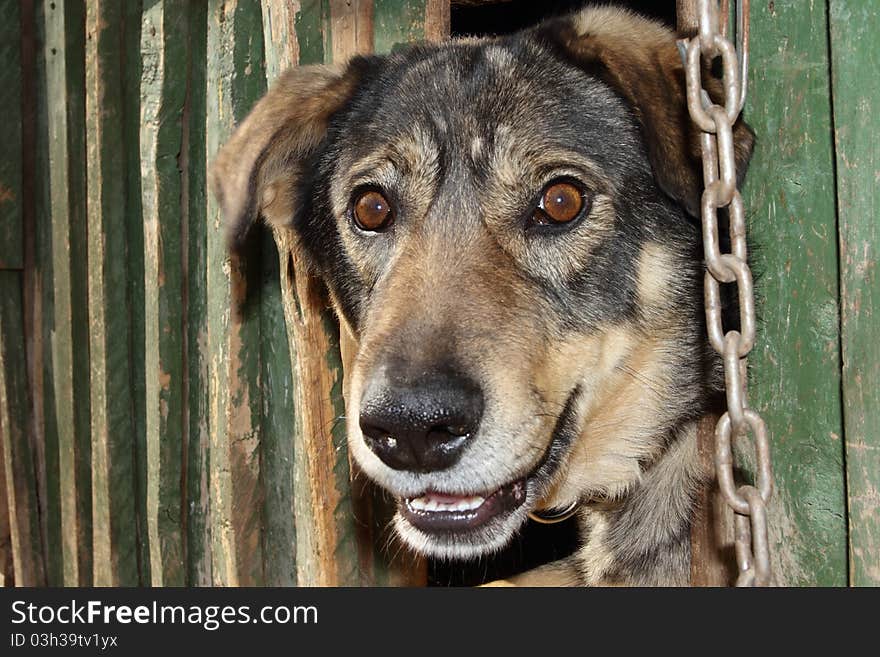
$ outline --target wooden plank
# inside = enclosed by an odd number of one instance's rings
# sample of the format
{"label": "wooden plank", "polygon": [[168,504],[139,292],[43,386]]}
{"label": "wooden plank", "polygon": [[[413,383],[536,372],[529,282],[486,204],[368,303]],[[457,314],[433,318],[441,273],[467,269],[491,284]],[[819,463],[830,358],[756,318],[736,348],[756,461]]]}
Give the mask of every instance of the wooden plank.
{"label": "wooden plank", "polygon": [[288,256],[281,266],[281,283],[287,329],[291,336],[291,364],[295,374],[295,429],[294,500],[296,519],[297,579],[300,586],[329,586],[357,584],[360,580],[358,569],[358,552],[351,503],[349,473],[343,417],[342,376],[338,327],[327,302],[323,286],[316,278],[303,275],[292,258],[293,246],[290,234],[279,231],[275,237],[279,252]]}
{"label": "wooden plank", "polygon": [[42,427],[42,374],[43,370],[42,351],[35,348],[42,343],[42,325],[38,314],[41,299],[36,286],[38,278],[35,264],[36,248],[36,213],[39,201],[48,198],[48,188],[43,177],[37,177],[37,166],[40,161],[45,172],[45,165],[45,114],[38,111],[38,89],[45,89],[45,68],[43,64],[42,49],[38,47],[38,34],[42,34],[43,21],[37,21],[34,2],[23,2],[21,8],[22,118],[22,182],[23,188],[22,209],[23,231],[23,286],[24,326],[30,419],[29,434],[36,488],[36,502],[39,507],[38,539],[43,548],[44,584],[48,559],[45,552],[49,514],[46,499],[45,443],[42,432],[37,429]]}
{"label": "wooden plank", "polygon": [[[290,234],[280,231],[275,235],[280,261],[282,303],[288,335],[295,413],[293,456],[293,496],[296,532],[296,567],[298,585],[327,586],[359,583],[357,544],[354,534],[344,422],[340,421],[345,411],[341,393],[342,374],[336,322],[321,284],[292,258],[293,246]],[[267,71],[276,76],[289,62],[316,63],[323,60],[323,53],[329,50],[323,29],[331,20],[329,7],[316,3],[298,8],[281,1],[264,2],[264,20],[269,27],[266,44]],[[280,31],[291,35],[291,24],[297,40],[273,38]]]}
{"label": "wooden plank", "polygon": [[[32,196],[33,205],[24,207],[32,215],[26,227],[25,300],[25,318],[28,341],[28,360],[33,410],[35,466],[38,478],[38,496],[41,509],[41,536],[43,545],[60,546],[60,501],[57,494],[58,474],[57,434],[52,383],[52,364],[49,346],[51,342],[53,307],[51,241],[51,209],[48,113],[48,84],[45,42],[46,26],[43,3],[22,6],[33,10],[24,30],[25,43],[29,43],[33,78],[31,107],[33,131]],[[57,548],[45,552],[46,577],[48,585],[61,585],[63,581],[62,551]]]}
{"label": "wooden plank", "polygon": [[0,97],[0,109],[3,119],[0,123],[0,141],[3,145],[0,155],[0,269],[23,269],[22,174],[22,117],[21,10],[19,2],[4,2],[0,8],[0,59],[4,64],[0,74],[0,88],[4,89]]}
{"label": "wooden plank", "polygon": [[46,79],[45,101],[47,109],[49,201],[45,216],[38,219],[48,221],[48,249],[43,253],[51,260],[51,273],[44,291],[52,295],[50,314],[46,315],[48,333],[45,345],[49,353],[51,398],[46,400],[45,413],[53,419],[45,428],[53,434],[45,436],[47,449],[54,452],[46,463],[51,469],[48,496],[58,500],[60,522],[58,544],[50,540],[49,545],[60,545],[61,579],[52,583],[68,585],[88,585],[91,581],[91,449],[89,431],[90,416],[88,351],[82,348],[88,341],[86,254],[84,88],[84,7],[82,2],[50,3],[42,8],[45,31],[44,51]]}
{"label": "wooden plank", "polygon": [[373,40],[373,0],[329,0],[329,23],[328,38],[331,45],[329,61],[342,62],[346,61],[354,55],[372,52]]}
{"label": "wooden plank", "polygon": [[135,446],[130,385],[131,333],[128,308],[126,198],[125,153],[120,147],[123,142],[124,97],[122,91],[122,4],[109,0],[88,0],[86,16],[86,117],[88,189],[89,345],[91,369],[92,524],[93,573],[95,586],[131,586],[139,584],[134,459]]}
{"label": "wooden plank", "polygon": [[[425,0],[374,0],[374,11],[373,15],[374,29],[374,51],[378,53],[386,53],[410,43],[425,40],[426,30],[426,5]],[[432,17],[432,23],[437,19]]]}
{"label": "wooden plank", "polygon": [[790,585],[846,585],[847,555],[841,407],[837,259],[831,126],[826,3],[777,2],[751,4],[751,74],[745,115],[758,137],[744,192],[746,212],[750,220],[753,268],[759,275],[757,313],[762,319],[756,348],[751,358],[752,404],[763,414],[770,432],[776,487],[769,513],[771,547],[777,581]]}
{"label": "wooden plank", "polygon": [[[261,345],[263,406],[261,446],[262,452],[262,471],[265,494],[263,514],[265,575],[267,585],[294,587],[297,583],[295,505],[294,501],[295,437],[294,387],[292,361],[285,323],[280,278],[280,257],[272,235],[267,231],[262,235],[263,291],[261,302]],[[295,64],[299,55],[294,13],[288,3],[269,2],[263,4],[262,14],[267,82],[271,84],[283,70]]]}
{"label": "wooden plank", "polygon": [[146,503],[147,471],[146,426],[145,319],[145,280],[143,212],[141,206],[141,156],[139,144],[141,121],[140,103],[141,53],[141,24],[142,0],[130,0],[123,3],[122,58],[124,67],[122,88],[123,102],[123,138],[122,149],[125,155],[125,205],[128,252],[127,257],[128,316],[131,335],[130,346],[130,393],[132,404],[133,441],[134,447],[133,474],[135,485],[136,511],[136,525],[131,529],[137,534],[138,564],[141,585],[151,582]]}
{"label": "wooden plank", "polygon": [[262,339],[261,344],[262,383],[261,462],[264,491],[263,522],[264,539],[263,543],[266,584],[273,586],[293,586],[297,584],[295,507],[294,502],[295,427],[293,373],[283,311],[280,277],[279,256],[272,235],[263,234],[263,278],[260,314]]}
{"label": "wooden plank", "polygon": [[185,183],[182,190],[188,207],[183,240],[186,245],[185,267],[186,323],[185,361],[187,369],[185,402],[186,430],[186,539],[187,583],[192,586],[207,586],[213,581],[211,555],[209,458],[210,452],[207,334],[207,292],[205,282],[207,263],[206,134],[207,3],[190,3],[189,40],[191,49],[184,143],[189,145],[180,152],[186,156],[181,162]]}
{"label": "wooden plank", "polygon": [[849,533],[849,584],[859,586],[880,586],[880,385],[880,323],[877,318],[880,307],[880,277],[877,272],[880,249],[880,209],[876,192],[880,178],[880,153],[876,141],[880,108],[880,79],[877,75],[880,59],[876,43],[880,20],[875,3],[864,0],[830,0],[830,15],[834,124],[836,147],[842,327],[843,381]]}
{"label": "wooden plank", "polygon": [[447,0],[425,0],[425,38],[430,41],[441,41],[450,37],[451,3]]}
{"label": "wooden plank", "polygon": [[[326,4],[329,0],[300,0],[297,4],[284,3],[277,0],[268,0],[264,4],[264,10],[288,24],[293,21],[293,32],[296,36],[295,42],[291,40],[283,42],[273,41],[272,47],[279,50],[279,62],[272,66],[279,66],[283,69],[296,64],[316,64],[325,62],[325,17],[329,16],[329,10]],[[279,23],[274,18],[273,25]]]}
{"label": "wooden plank", "polygon": [[45,584],[37,502],[37,484],[30,444],[28,437],[29,417],[27,398],[27,370],[25,360],[25,340],[23,316],[22,276],[20,272],[0,271],[0,448],[4,470],[5,494],[8,504],[8,527],[13,563],[13,583],[17,586],[38,586]]}
{"label": "wooden plank", "polygon": [[[248,301],[258,301],[258,277],[247,271],[247,264],[258,262],[258,253],[229,254],[220,209],[214,199],[209,199],[207,221],[207,340],[210,408],[210,473],[213,582],[219,585],[254,585],[262,581],[261,535],[260,530],[262,499],[259,468],[260,394],[260,335],[259,314],[249,310]],[[262,19],[259,4],[234,0],[210,0],[208,7],[207,53],[207,155],[209,163],[232,129],[264,91]]]}
{"label": "wooden plank", "polygon": [[[14,586],[14,557],[12,547],[12,538],[10,524],[12,520],[11,511],[7,489],[6,460],[4,450],[6,440],[4,439],[2,430],[0,430],[0,587]],[[10,465],[10,482],[12,474]],[[0,408],[0,414],[4,413]],[[0,382],[0,387],[4,386]]]}
{"label": "wooden plank", "polygon": [[183,131],[188,79],[189,2],[162,0],[145,9],[142,18],[141,130],[140,135],[145,258],[145,303],[146,439],[147,461],[146,506],[150,561],[151,584],[155,586],[180,586],[186,583],[182,487],[184,443],[184,318],[187,312],[184,291],[183,261],[184,253],[183,228],[188,222],[188,207],[182,202],[183,180],[178,154],[184,151]]}

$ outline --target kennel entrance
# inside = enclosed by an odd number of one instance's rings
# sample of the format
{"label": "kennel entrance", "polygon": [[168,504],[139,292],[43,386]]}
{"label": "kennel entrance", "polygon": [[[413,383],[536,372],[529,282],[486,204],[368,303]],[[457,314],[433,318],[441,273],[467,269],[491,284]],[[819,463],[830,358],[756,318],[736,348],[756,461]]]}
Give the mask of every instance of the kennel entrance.
{"label": "kennel entrance", "polygon": [[[280,264],[270,235],[259,236],[250,246],[256,266],[228,260],[215,205],[205,191],[205,167],[218,146],[286,64],[339,60],[359,51],[389,52],[397,44],[459,32],[510,31],[572,2],[447,3],[440,0],[239,0],[126,2],[22,0],[5,4],[0,41],[4,53],[3,152],[0,161],[0,433],[3,461],[0,506],[0,562],[5,582],[20,584],[422,584],[429,568],[384,548],[387,506],[381,496],[351,475],[341,421],[343,363],[350,353],[315,282]],[[782,584],[878,584],[877,443],[878,379],[875,270],[878,227],[871,200],[876,162],[868,144],[878,93],[868,46],[880,26],[866,2],[830,0],[806,8],[800,3],[753,3],[748,119],[760,137],[744,191],[761,279],[759,345],[753,357],[752,399],[771,427],[776,493],[769,513],[776,576]],[[279,278],[287,287],[296,278],[303,321],[290,327],[309,348],[294,355],[304,386],[296,400]],[[631,3],[670,23],[676,18],[673,3]],[[433,570],[436,584],[455,575]],[[545,545],[563,544],[567,537],[554,535]],[[704,582],[718,575],[707,565]],[[560,526],[530,532],[566,532]]]}

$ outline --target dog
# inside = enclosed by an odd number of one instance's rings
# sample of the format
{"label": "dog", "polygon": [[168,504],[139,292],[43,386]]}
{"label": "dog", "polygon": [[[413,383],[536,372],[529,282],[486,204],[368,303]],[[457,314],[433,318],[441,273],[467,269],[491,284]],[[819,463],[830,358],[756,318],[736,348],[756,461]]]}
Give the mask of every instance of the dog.
{"label": "dog", "polygon": [[[720,365],[706,338],[702,291],[703,271],[699,216],[702,185],[699,132],[687,114],[684,70],[672,30],[626,10],[602,6],[559,17],[509,36],[417,45],[383,56],[359,56],[342,66],[306,66],[287,71],[257,104],[216,157],[210,176],[234,246],[258,217],[295,236],[300,258],[325,281],[339,319],[359,345],[347,382],[348,449],[362,471],[399,501],[393,527],[404,543],[419,553],[440,559],[469,559],[499,551],[520,531],[530,514],[575,509],[581,542],[573,555],[510,579],[517,585],[686,585],[690,574],[690,530],[698,493],[707,480],[696,451],[696,425],[723,386]],[[738,172],[745,171],[755,138],[741,119],[733,129]],[[705,65],[712,98],[721,99],[721,86]]]}

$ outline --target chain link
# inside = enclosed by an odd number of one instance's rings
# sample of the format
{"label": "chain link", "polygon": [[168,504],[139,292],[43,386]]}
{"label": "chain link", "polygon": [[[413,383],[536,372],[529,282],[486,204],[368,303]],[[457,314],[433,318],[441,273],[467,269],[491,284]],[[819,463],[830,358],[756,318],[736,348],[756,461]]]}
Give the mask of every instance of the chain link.
{"label": "chain link", "polygon": [[[717,423],[715,433],[715,468],[720,490],[735,519],[735,551],[739,572],[736,586],[766,586],[772,583],[766,511],[773,487],[768,434],[762,417],[748,406],[746,358],[755,344],[755,313],[752,274],[747,262],[748,254],[743,202],[737,184],[733,127],[744,105],[748,57],[748,0],[737,1],[737,49],[726,36],[726,16],[720,30],[718,0],[698,0],[699,31],[697,35],[681,44],[686,76],[687,103],[692,120],[702,130],[701,139],[704,181],[701,209],[706,272],[704,282],[705,304],[708,336],[713,348],[722,356],[728,410]],[[735,486],[732,441],[749,433],[753,435],[756,458],[756,485]],[[736,285],[739,304],[740,330],[724,331],[722,317],[721,283]],[[721,57],[724,106],[713,103],[704,87],[702,77],[703,63]],[[723,253],[720,246],[718,211],[727,208],[731,253]]]}

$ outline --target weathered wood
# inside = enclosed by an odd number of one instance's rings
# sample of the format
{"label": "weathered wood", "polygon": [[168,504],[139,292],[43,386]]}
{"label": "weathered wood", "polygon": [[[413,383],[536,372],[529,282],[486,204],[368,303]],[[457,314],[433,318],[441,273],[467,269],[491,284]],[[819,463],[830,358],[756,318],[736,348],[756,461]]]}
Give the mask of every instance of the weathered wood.
{"label": "weathered wood", "polygon": [[188,585],[206,586],[212,582],[210,514],[210,442],[208,382],[207,325],[207,292],[205,284],[207,257],[206,140],[207,3],[190,3],[189,38],[190,44],[189,81],[183,141],[189,147],[182,149],[181,169],[185,180],[182,191],[186,198],[187,220],[184,224],[186,296],[186,338],[184,350],[187,365],[185,402],[186,430],[186,501],[185,532]]}
{"label": "weathered wood", "polygon": [[[293,496],[296,525],[296,568],[298,584],[327,586],[359,583],[357,544],[354,534],[341,386],[342,375],[336,322],[320,282],[308,274],[302,264],[294,261],[292,237],[285,231],[275,235],[280,260],[281,290],[293,376],[295,418],[293,456]],[[266,2],[264,6],[264,20],[270,29],[266,44],[267,70],[276,75],[288,65],[323,62],[323,53],[330,50],[324,38],[319,49],[314,29],[324,36],[323,26],[333,21],[329,10],[315,6],[298,8],[283,2]],[[273,37],[279,30],[290,36],[291,24],[298,39],[280,39]],[[306,43],[300,38],[307,33]]]}
{"label": "weathered wood", "polygon": [[314,277],[302,274],[292,257],[294,247],[290,233],[278,231],[275,236],[279,251],[289,259],[281,265],[281,281],[286,325],[291,335],[296,410],[294,496],[296,516],[298,584],[306,586],[332,586],[359,583],[358,552],[353,520],[342,394],[342,365],[339,350],[338,326],[330,308],[322,284]]}
{"label": "weathered wood", "polygon": [[128,318],[131,335],[130,346],[130,377],[129,393],[132,405],[133,443],[134,447],[133,472],[136,497],[136,525],[131,529],[137,534],[138,564],[141,585],[151,582],[146,504],[147,468],[146,424],[145,322],[144,259],[144,230],[141,205],[141,155],[139,145],[141,122],[140,102],[141,54],[141,22],[142,0],[129,0],[123,3],[122,58],[124,68],[122,88],[123,108],[123,142],[121,146],[125,156],[125,208],[128,252],[127,257]]}
{"label": "weathered wood", "polygon": [[425,38],[430,41],[441,41],[450,37],[451,3],[447,0],[425,0]]}
{"label": "weathered wood", "polygon": [[[34,503],[41,507],[33,540],[37,541],[42,551],[42,576],[38,584],[46,584],[46,559],[45,555],[47,516],[46,510],[45,445],[36,432],[42,397],[37,395],[34,374],[38,365],[42,373],[42,362],[36,358],[34,347],[42,334],[41,327],[35,320],[35,252],[37,192],[47,189],[46,185],[38,183],[36,172],[38,153],[37,89],[41,86],[38,77],[38,62],[37,27],[34,3],[25,1],[21,5],[20,23],[22,80],[21,95],[22,127],[22,196],[21,203],[23,230],[23,260],[22,285],[23,327],[26,357],[27,396],[30,415],[28,427],[29,444],[32,460],[35,494]],[[11,537],[7,583],[14,582]],[[7,495],[7,505],[11,501]]]}
{"label": "weathered wood", "polygon": [[[294,347],[288,340],[284,315],[279,253],[271,234],[265,230],[262,245],[263,276],[261,306],[261,342],[263,409],[261,444],[263,482],[265,494],[263,514],[265,575],[267,585],[293,586],[297,584],[297,549],[294,494],[295,490],[294,478],[296,459],[295,445],[294,374],[290,349]],[[263,4],[262,14],[267,82],[271,84],[279,74],[297,62],[298,50],[294,12],[287,2],[268,2]]]}
{"label": "weathered wood", "polygon": [[[214,583],[220,585],[254,585],[262,582],[261,532],[260,527],[262,500],[259,467],[259,444],[261,409],[260,376],[260,335],[259,314],[247,304],[259,298],[258,276],[246,270],[247,264],[259,262],[257,254],[229,254],[221,212],[214,198],[208,201],[207,228],[207,337],[209,397],[210,457],[210,512],[212,532],[212,566]],[[210,0],[208,7],[207,125],[206,130],[208,162],[230,135],[236,122],[240,120],[264,91],[262,19],[259,4],[234,0]]]}
{"label": "weathered wood", "polygon": [[151,584],[155,586],[183,585],[186,581],[184,550],[184,508],[182,479],[185,449],[184,385],[184,351],[186,304],[184,272],[184,228],[188,221],[188,208],[184,202],[182,169],[177,155],[185,151],[183,140],[188,76],[189,38],[189,2],[162,0],[144,9],[141,26],[141,181],[145,256],[145,306],[146,440],[147,462],[146,507],[150,562]]}
{"label": "weathered wood", "polygon": [[263,523],[263,553],[266,584],[276,586],[293,586],[297,584],[294,487],[295,454],[294,441],[295,424],[293,372],[284,316],[280,278],[279,255],[272,236],[268,232],[263,235],[262,250],[263,279],[260,310],[261,330],[261,364],[262,412],[260,446],[261,450],[261,471],[264,490]]}
{"label": "weathered wood", "polygon": [[426,5],[425,0],[374,0],[374,52],[385,53],[414,42],[426,40]]}
{"label": "weathered wood", "polygon": [[[829,79],[826,3],[751,3],[751,62],[746,117],[758,136],[744,191],[757,284],[757,315],[762,319],[756,347],[750,359],[752,404],[764,417],[770,432],[776,487],[768,515],[774,571],[780,584],[845,585],[847,552],[841,410],[837,260]],[[736,450],[748,455],[753,451],[744,444]]]}
{"label": "weathered wood", "polygon": [[[34,459],[38,482],[38,499],[41,507],[40,524],[42,545],[60,545],[60,507],[56,495],[49,495],[50,481],[57,483],[57,443],[52,405],[54,397],[51,388],[51,360],[48,347],[51,334],[52,289],[51,284],[51,223],[48,219],[51,206],[49,181],[48,90],[45,51],[45,22],[41,5],[26,4],[21,6],[30,10],[30,16],[23,15],[23,57],[30,73],[31,84],[25,87],[29,104],[27,125],[32,126],[32,132],[22,135],[31,137],[27,151],[32,157],[27,179],[32,187],[31,197],[26,200],[24,295],[30,391],[33,419]],[[63,581],[61,551],[57,549],[45,554],[46,576],[49,585]]]}
{"label": "weathered wood", "polygon": [[23,269],[22,174],[22,109],[21,18],[20,3],[9,1],[0,5],[0,62],[4,62],[0,74],[0,114],[4,118],[0,123],[0,143],[4,145],[0,151],[0,269]]}
{"label": "weathered wood", "polygon": [[880,586],[880,320],[880,277],[877,272],[880,255],[880,206],[877,199],[877,189],[880,182],[880,155],[876,143],[880,105],[880,55],[876,42],[880,21],[876,4],[867,0],[830,0],[830,21],[834,131],[836,143],[842,330],[843,381],[849,533],[849,584],[859,586]]}
{"label": "weathered wood", "polygon": [[26,393],[27,387],[27,370],[25,362],[25,340],[22,297],[22,276],[20,272],[0,271],[0,447],[5,487],[4,495],[8,506],[0,511],[8,511],[6,527],[10,541],[13,565],[13,583],[18,586],[36,586],[45,584],[37,499],[37,482],[28,434],[30,420]]}
{"label": "weathered wood", "polygon": [[43,308],[46,323],[44,336],[49,370],[44,391],[44,411],[51,420],[44,423],[46,451],[48,497],[56,504],[58,524],[50,527],[49,543],[60,560],[60,572],[51,571],[50,583],[72,585],[90,584],[92,577],[90,413],[88,351],[81,346],[88,344],[87,259],[85,198],[84,61],[84,7],[82,2],[73,1],[43,5],[44,34],[45,96],[48,143],[48,203],[38,221],[46,223],[44,260],[37,265],[46,268],[49,277],[43,279],[43,291],[52,298]]}
{"label": "weathered wood", "polygon": [[93,568],[94,584],[98,586],[135,585],[139,583],[137,536],[132,530],[136,523],[135,481],[133,468],[134,436],[130,390],[130,331],[127,294],[127,245],[125,177],[119,174],[124,170],[123,130],[122,59],[121,54],[122,6],[111,0],[88,0],[86,19],[86,119],[88,188],[89,346],[91,369],[92,532]]}
{"label": "weathered wood", "polygon": [[329,0],[329,29],[327,37],[331,44],[329,61],[342,62],[346,61],[356,54],[371,53],[373,44],[373,0]]}
{"label": "weathered wood", "polygon": [[[0,587],[14,586],[14,558],[10,525],[11,519],[10,506],[7,491],[6,460],[4,453],[5,440],[0,430]],[[11,465],[10,467],[10,481],[12,476]]]}
{"label": "weathered wood", "polygon": [[273,41],[273,48],[280,48],[284,55],[279,61],[288,62],[286,66],[323,63],[326,59],[325,48],[325,23],[329,21],[329,11],[326,5],[327,0],[302,0],[292,3],[284,3],[277,0],[268,0],[264,4],[264,8],[268,9],[276,16],[284,16],[286,25],[293,21],[293,32],[296,36],[295,43]]}

